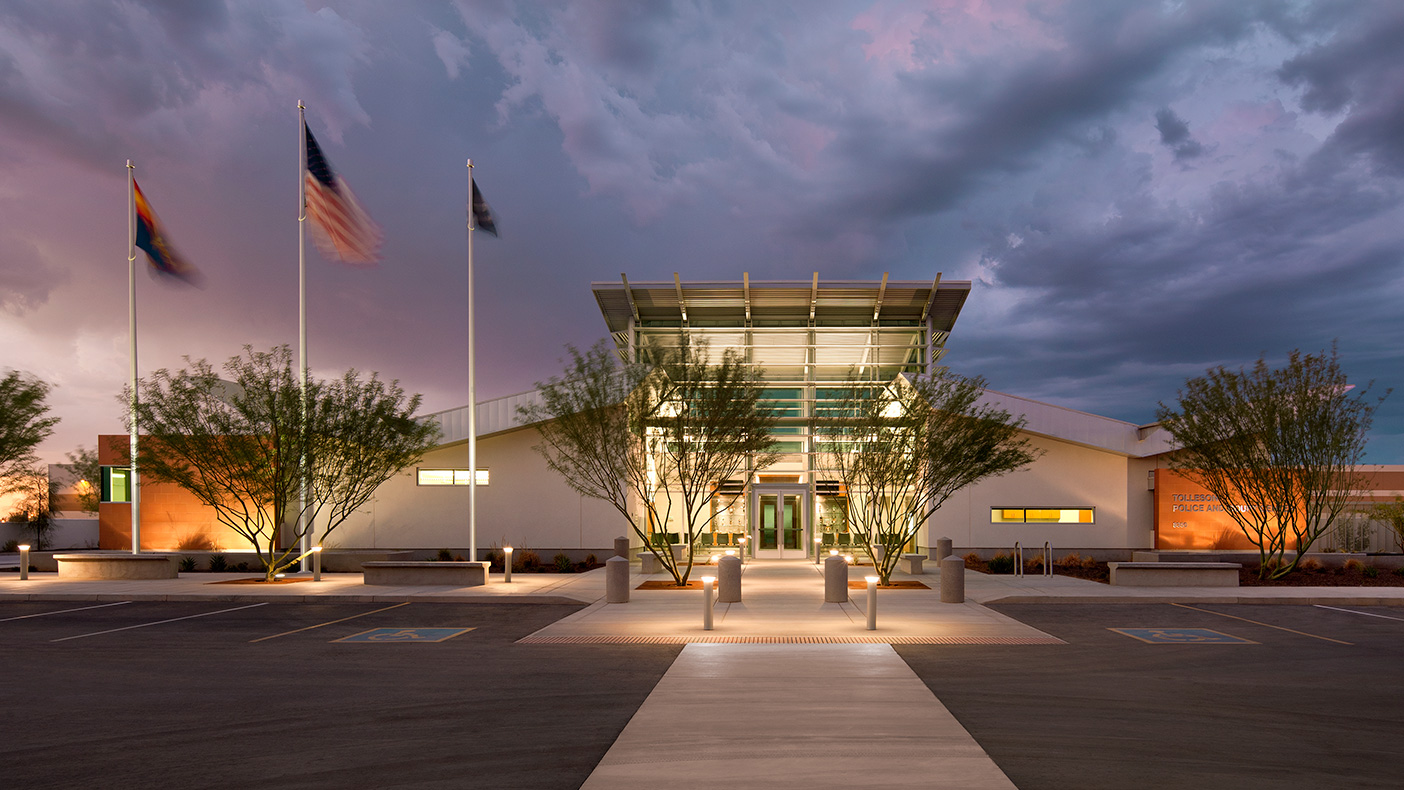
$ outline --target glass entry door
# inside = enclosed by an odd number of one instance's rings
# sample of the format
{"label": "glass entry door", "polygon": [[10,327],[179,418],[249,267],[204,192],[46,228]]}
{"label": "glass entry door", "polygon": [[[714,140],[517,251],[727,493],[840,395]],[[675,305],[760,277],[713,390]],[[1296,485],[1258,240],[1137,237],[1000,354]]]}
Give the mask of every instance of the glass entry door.
{"label": "glass entry door", "polygon": [[755,556],[759,558],[807,558],[805,495],[779,490],[756,489],[756,513]]}

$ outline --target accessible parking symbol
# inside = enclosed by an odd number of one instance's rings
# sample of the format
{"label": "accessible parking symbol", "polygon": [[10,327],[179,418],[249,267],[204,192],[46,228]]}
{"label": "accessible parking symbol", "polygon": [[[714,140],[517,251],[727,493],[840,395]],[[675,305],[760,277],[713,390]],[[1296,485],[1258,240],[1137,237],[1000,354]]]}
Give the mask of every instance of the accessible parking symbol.
{"label": "accessible parking symbol", "polygon": [[1109,628],[1109,630],[1123,634],[1147,643],[1156,644],[1259,644],[1253,641],[1205,628]]}
{"label": "accessible parking symbol", "polygon": [[409,643],[407,642],[433,643],[442,642],[475,629],[473,628],[377,628],[332,641],[340,642]]}

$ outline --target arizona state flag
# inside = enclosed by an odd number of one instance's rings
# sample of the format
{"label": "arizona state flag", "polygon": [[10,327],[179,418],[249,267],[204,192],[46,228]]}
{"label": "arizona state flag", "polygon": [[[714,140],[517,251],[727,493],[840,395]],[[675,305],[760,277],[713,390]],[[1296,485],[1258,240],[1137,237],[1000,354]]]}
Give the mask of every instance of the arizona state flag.
{"label": "arizona state flag", "polygon": [[198,285],[201,278],[199,272],[176,252],[169,242],[157,217],[147,201],[139,185],[133,179],[136,220],[136,232],[135,245],[147,253],[154,274],[158,274],[193,285]]}

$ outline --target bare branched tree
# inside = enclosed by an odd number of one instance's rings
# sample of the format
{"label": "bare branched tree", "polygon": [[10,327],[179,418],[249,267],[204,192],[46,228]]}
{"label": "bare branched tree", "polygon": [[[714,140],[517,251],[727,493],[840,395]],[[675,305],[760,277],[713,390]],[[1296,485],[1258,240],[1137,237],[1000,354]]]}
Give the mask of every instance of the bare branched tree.
{"label": "bare branched tree", "polygon": [[1249,370],[1218,367],[1186,382],[1174,408],[1159,403],[1156,418],[1182,448],[1171,456],[1170,467],[1210,491],[1260,552],[1260,576],[1273,579],[1291,572],[1316,540],[1328,531],[1349,505],[1351,492],[1363,484],[1357,469],[1365,448],[1366,434],[1379,401],[1368,398],[1368,387],[1353,395],[1334,349],[1314,356],[1293,350],[1283,368],[1273,369],[1262,358]]}

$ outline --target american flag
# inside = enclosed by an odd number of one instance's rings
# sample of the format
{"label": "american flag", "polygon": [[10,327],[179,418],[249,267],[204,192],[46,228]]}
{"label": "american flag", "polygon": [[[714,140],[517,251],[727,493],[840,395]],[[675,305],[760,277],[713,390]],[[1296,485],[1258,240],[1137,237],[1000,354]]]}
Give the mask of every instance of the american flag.
{"label": "american flag", "polygon": [[382,232],[361,207],[345,182],[333,172],[309,128],[304,124],[306,143],[306,170],[305,174],[306,214],[311,223],[315,243],[324,256],[348,263],[361,264],[372,264],[377,262],[382,239]]}

